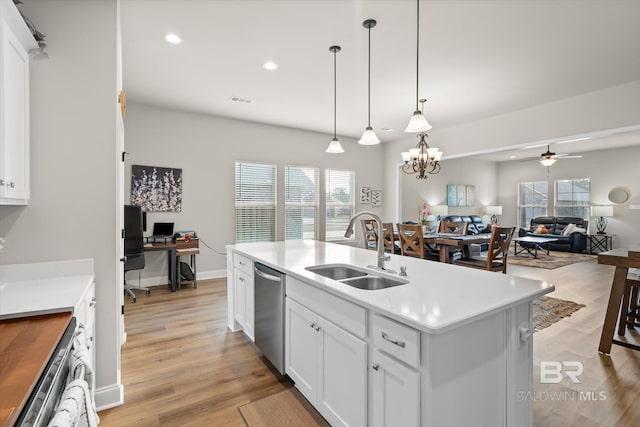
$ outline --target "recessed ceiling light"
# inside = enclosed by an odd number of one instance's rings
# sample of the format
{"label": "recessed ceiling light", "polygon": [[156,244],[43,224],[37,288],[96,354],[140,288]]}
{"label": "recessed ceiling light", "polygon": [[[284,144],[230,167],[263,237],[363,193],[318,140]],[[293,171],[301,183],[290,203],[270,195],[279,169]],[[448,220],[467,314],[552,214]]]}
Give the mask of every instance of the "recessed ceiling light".
{"label": "recessed ceiling light", "polygon": [[275,63],[271,61],[270,61],[263,63],[263,68],[270,71],[276,70],[278,68],[278,64]]}
{"label": "recessed ceiling light", "polygon": [[388,132],[393,131],[393,129],[391,128],[384,127],[380,129],[380,130]]}
{"label": "recessed ceiling light", "polygon": [[517,156],[515,155],[511,155],[510,158],[513,159],[517,158]]}
{"label": "recessed ceiling light", "polygon": [[252,99],[247,98],[243,97],[235,96],[233,96],[229,98],[231,101],[236,102],[242,103],[249,104],[253,102]]}
{"label": "recessed ceiling light", "polygon": [[173,44],[180,44],[182,41],[180,37],[174,33],[170,33],[165,36],[165,40],[170,43]]}

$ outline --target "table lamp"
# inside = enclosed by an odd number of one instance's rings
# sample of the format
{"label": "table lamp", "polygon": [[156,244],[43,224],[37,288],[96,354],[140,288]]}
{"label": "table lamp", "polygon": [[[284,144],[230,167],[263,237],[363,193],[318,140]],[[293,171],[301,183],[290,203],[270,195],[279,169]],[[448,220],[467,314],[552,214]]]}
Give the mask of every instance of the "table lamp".
{"label": "table lamp", "polygon": [[502,206],[487,206],[486,209],[486,213],[487,215],[491,215],[491,223],[493,224],[497,224],[497,217],[498,215],[502,215]]}
{"label": "table lamp", "polygon": [[595,222],[597,229],[597,234],[606,234],[606,230],[607,222],[606,217],[613,217],[613,205],[603,205],[599,206],[591,206],[591,217],[597,217]]}

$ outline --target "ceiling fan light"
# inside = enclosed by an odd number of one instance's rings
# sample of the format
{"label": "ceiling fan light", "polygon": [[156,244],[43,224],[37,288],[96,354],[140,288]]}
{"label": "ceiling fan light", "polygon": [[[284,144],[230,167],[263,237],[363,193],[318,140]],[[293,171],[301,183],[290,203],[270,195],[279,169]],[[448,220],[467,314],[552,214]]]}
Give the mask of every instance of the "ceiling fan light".
{"label": "ceiling fan light", "polygon": [[554,164],[556,160],[555,158],[543,158],[545,159],[541,159],[540,162],[543,166],[548,167]]}
{"label": "ceiling fan light", "polygon": [[368,126],[366,129],[358,143],[362,145],[375,145],[380,143],[380,141],[376,135],[372,127]]}
{"label": "ceiling fan light", "polygon": [[408,125],[405,130],[405,132],[410,133],[415,133],[427,131],[433,128],[428,122],[420,110],[416,110],[413,114]]}
{"label": "ceiling fan light", "polygon": [[341,144],[338,139],[335,136],[330,142],[326,150],[324,150],[328,153],[333,154],[337,154],[344,153],[344,149],[342,148]]}

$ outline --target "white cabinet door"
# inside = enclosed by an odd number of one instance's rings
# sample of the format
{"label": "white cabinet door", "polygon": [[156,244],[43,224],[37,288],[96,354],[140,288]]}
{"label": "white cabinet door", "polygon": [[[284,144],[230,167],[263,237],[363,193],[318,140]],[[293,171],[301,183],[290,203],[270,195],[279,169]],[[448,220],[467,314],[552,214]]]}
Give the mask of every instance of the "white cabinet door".
{"label": "white cabinet door", "polygon": [[254,295],[255,289],[254,282],[254,278],[251,276],[246,276],[245,279],[245,332],[248,337],[253,341],[255,341],[254,330],[254,314],[255,308]]}
{"label": "white cabinet door", "polygon": [[244,328],[246,328],[247,320],[247,311],[246,302],[247,284],[250,279],[250,277],[237,269],[234,269],[234,276],[235,286],[234,284],[235,293],[234,297],[235,303],[235,317],[237,322]]}
{"label": "white cabinet door", "polygon": [[25,49],[9,27],[3,21],[2,26],[2,58],[0,64],[2,68],[1,76],[2,98],[1,114],[0,157],[0,204],[26,204],[29,197],[29,58]]}
{"label": "white cabinet door", "polygon": [[372,370],[371,370],[373,394],[373,427],[386,427],[401,426],[405,427],[420,426],[420,373],[376,349],[373,353]]}
{"label": "white cabinet door", "polygon": [[289,298],[286,299],[286,319],[285,356],[286,372],[295,383],[297,387],[312,404],[316,401],[318,360],[318,334],[316,330],[317,324],[317,315]]}
{"label": "white cabinet door", "polygon": [[318,317],[317,327],[319,334],[319,359],[317,408],[333,426],[367,426],[367,343],[321,317]]}

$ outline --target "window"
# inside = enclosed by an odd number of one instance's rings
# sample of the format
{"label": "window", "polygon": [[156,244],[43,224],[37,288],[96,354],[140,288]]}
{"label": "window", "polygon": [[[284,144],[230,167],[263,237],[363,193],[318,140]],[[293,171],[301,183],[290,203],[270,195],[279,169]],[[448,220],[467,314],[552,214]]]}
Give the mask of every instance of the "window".
{"label": "window", "polygon": [[547,216],[548,196],[548,185],[547,181],[540,181],[538,182],[525,182],[519,184],[518,205],[518,215],[519,227],[528,228],[530,224],[531,219],[538,216]]}
{"label": "window", "polygon": [[583,179],[563,180],[558,180],[555,182],[556,188],[555,192],[556,196],[555,204],[556,216],[575,217],[585,219],[589,219],[590,191],[590,178],[581,178]]}
{"label": "window", "polygon": [[326,241],[332,241],[344,239],[344,234],[355,210],[354,189],[355,173],[351,171],[337,170],[327,169],[326,174],[325,192],[326,194]]}
{"label": "window", "polygon": [[294,239],[316,239],[317,235],[317,215],[319,199],[318,196],[319,189],[318,180],[318,169],[309,167],[305,167],[285,166],[285,240]]}
{"label": "window", "polygon": [[275,241],[276,207],[276,165],[236,162],[235,169],[235,215],[236,243],[266,241]]}

